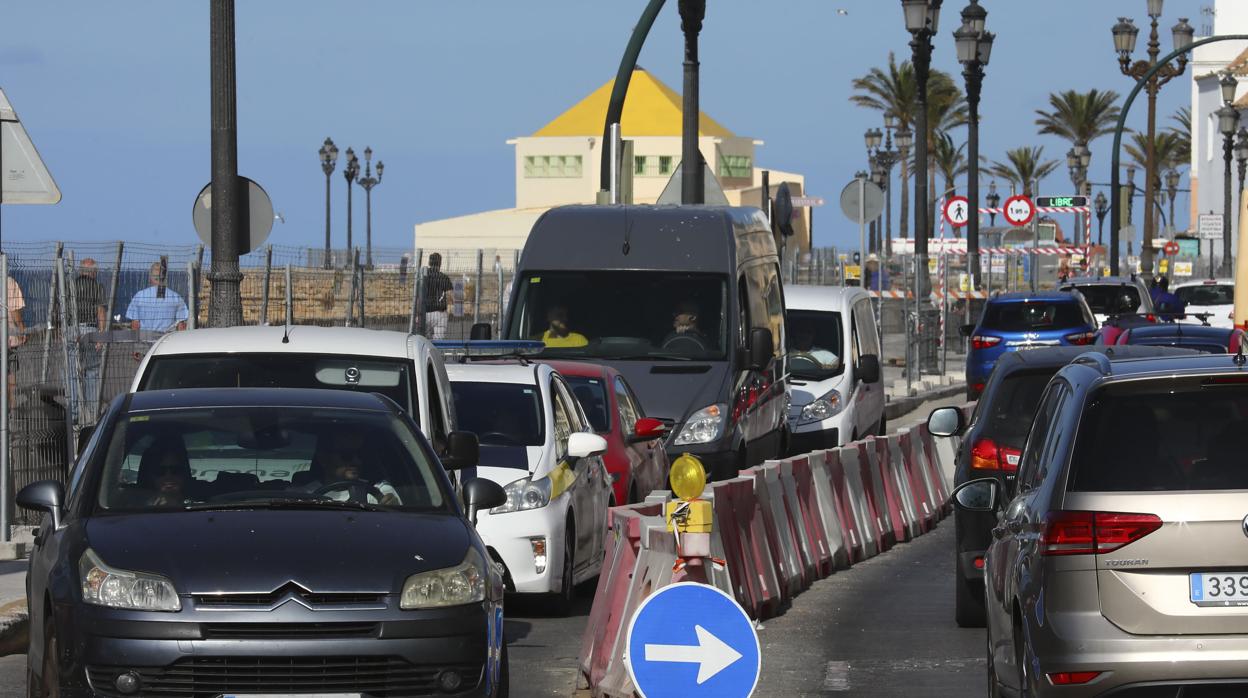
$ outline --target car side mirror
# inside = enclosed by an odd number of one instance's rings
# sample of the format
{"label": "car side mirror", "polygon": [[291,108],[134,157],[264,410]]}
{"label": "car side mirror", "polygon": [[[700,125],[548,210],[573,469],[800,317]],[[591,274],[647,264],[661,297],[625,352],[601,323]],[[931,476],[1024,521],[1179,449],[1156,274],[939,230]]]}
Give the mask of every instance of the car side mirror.
{"label": "car side mirror", "polygon": [[774,345],[771,330],[763,328],[752,328],[749,333],[748,352],[749,368],[758,371],[765,370],[774,355]]}
{"label": "car side mirror", "polygon": [[951,498],[957,508],[970,512],[994,512],[998,507],[1000,495],[1000,483],[994,478],[983,478],[970,481],[954,489],[951,494]]}
{"label": "car side mirror", "polygon": [[881,378],[881,370],[878,355],[864,355],[859,357],[859,361],[857,367],[857,375],[860,380],[865,383],[871,384],[879,382]]}
{"label": "car side mirror", "polygon": [[604,438],[596,434],[585,432],[577,432],[569,435],[567,453],[570,458],[579,459],[601,455],[607,451],[608,445]]}
{"label": "car side mirror", "polygon": [[965,337],[970,337],[974,332],[976,325],[974,324],[964,324],[959,327],[959,332],[960,336]]}
{"label": "car side mirror", "polygon": [[478,513],[482,510],[488,510],[501,506],[507,502],[507,496],[503,488],[496,482],[483,478],[474,478],[463,484],[463,496],[469,520],[476,526]]}
{"label": "car side mirror", "polygon": [[938,408],[932,411],[927,420],[928,431],[934,436],[943,437],[950,437],[960,434],[965,427],[964,416],[961,408],[950,406]]}
{"label": "car side mirror", "polygon": [[441,459],[443,466],[448,470],[456,470],[476,466],[479,462],[479,442],[476,433],[465,431],[453,431],[448,435],[446,453]]}
{"label": "car side mirror", "polygon": [[632,434],[628,436],[627,441],[630,443],[638,443],[663,438],[668,433],[668,427],[661,420],[649,417],[645,417],[637,420]]}
{"label": "car side mirror", "polygon": [[488,340],[492,339],[492,329],[490,323],[476,323],[471,326],[470,333],[470,340]]}
{"label": "car side mirror", "polygon": [[54,480],[43,480],[31,484],[23,488],[16,497],[16,504],[22,508],[34,511],[42,511],[51,515],[54,529],[60,529],[64,498],[65,494],[63,484]]}

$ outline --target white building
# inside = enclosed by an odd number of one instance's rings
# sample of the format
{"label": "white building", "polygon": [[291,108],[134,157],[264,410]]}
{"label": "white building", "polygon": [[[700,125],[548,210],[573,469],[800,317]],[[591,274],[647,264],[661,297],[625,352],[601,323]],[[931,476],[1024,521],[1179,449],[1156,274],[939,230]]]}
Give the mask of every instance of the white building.
{"label": "white building", "polygon": [[[1222,106],[1219,81],[1224,71],[1231,70],[1240,82],[1236,104],[1242,111],[1248,107],[1248,41],[1226,41],[1195,48],[1188,66],[1191,83],[1192,143],[1190,178],[1192,191],[1190,227],[1194,229],[1198,214],[1221,213],[1224,207],[1224,176],[1223,137],[1218,128],[1217,112]],[[1198,34],[1205,34],[1210,27],[1213,35],[1248,34],[1248,0],[1215,0],[1211,27],[1206,21]],[[1232,241],[1238,225],[1238,201],[1233,197],[1232,210]],[[1169,125],[1167,116],[1159,115],[1158,130]],[[1238,187],[1237,168],[1233,162],[1233,186]],[[1219,244],[1215,249],[1220,257],[1221,248]]]}

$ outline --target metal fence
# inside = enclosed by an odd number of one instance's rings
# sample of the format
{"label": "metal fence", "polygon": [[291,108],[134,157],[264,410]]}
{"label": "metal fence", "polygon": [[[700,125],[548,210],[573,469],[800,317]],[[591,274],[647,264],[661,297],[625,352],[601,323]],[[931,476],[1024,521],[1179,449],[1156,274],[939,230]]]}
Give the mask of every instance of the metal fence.
{"label": "metal fence", "polygon": [[[0,272],[15,282],[21,309],[9,314],[10,302],[0,303],[6,319],[0,325],[0,341],[11,348],[5,357],[10,377],[0,421],[0,462],[8,462],[9,478],[0,478],[0,502],[6,502],[9,522],[37,523],[37,516],[12,510],[13,493],[30,482],[65,478],[84,428],[93,425],[109,402],[128,388],[146,351],[166,330],[206,325],[211,288],[204,275],[206,261],[203,246],[123,243],[6,243],[0,255]],[[415,250],[373,249],[374,265],[362,265],[358,253],[335,252],[326,268],[324,250],[270,246],[240,259],[242,305],[244,324],[353,326],[416,332],[450,338],[468,338],[473,323],[489,323],[497,334],[519,255],[518,250]],[[449,278],[445,322],[423,312],[437,301],[425,299],[430,258],[436,252],[441,258],[440,271]],[[171,309],[165,321],[151,317],[153,305]]]}

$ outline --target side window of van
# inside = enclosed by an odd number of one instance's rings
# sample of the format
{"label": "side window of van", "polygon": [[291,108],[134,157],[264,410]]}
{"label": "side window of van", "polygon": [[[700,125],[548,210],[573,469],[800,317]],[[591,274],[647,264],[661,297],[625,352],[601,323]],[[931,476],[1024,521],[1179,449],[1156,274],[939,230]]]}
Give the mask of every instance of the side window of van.
{"label": "side window of van", "polygon": [[855,323],[858,329],[858,340],[860,344],[860,352],[864,355],[879,355],[880,351],[874,313],[870,299],[863,299],[856,302],[853,308],[853,313],[855,317]]}
{"label": "side window of van", "polygon": [[[446,445],[446,421],[443,414],[442,397],[438,385],[434,368],[430,366],[427,371],[427,393],[429,397],[429,418],[431,434],[426,435],[434,449],[440,455],[445,454]],[[414,420],[417,415],[413,415]]]}

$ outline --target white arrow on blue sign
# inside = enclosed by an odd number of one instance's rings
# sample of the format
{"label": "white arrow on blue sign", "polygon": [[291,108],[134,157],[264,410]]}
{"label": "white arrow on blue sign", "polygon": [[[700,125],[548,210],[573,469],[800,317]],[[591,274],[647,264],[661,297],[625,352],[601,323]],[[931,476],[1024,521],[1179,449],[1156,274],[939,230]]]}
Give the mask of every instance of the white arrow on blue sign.
{"label": "white arrow on blue sign", "polygon": [[644,600],[631,619],[627,636],[626,663],[635,687],[642,698],[680,697],[748,698],[755,689],[761,671],[761,649],[752,621],[731,596],[712,586],[683,582],[662,588]]}

